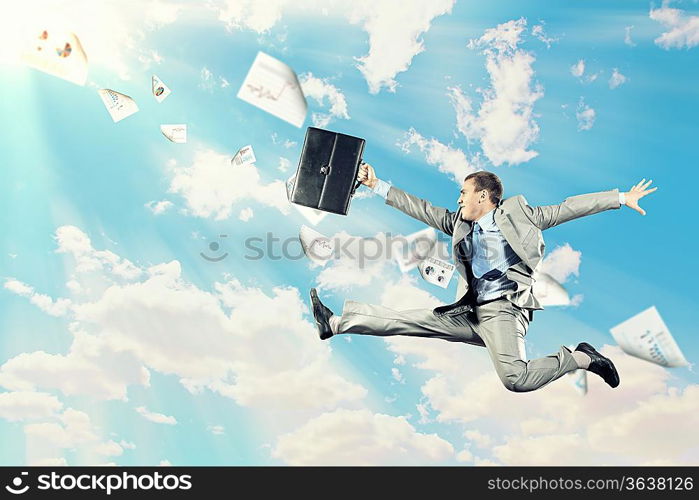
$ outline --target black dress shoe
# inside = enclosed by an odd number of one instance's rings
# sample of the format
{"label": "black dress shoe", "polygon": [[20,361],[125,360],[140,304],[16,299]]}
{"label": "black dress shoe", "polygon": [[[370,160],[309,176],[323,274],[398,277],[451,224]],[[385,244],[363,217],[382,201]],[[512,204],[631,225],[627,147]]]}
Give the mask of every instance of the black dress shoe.
{"label": "black dress shoe", "polygon": [[318,328],[320,339],[325,340],[333,336],[333,333],[329,324],[329,320],[333,313],[331,310],[321,303],[318,296],[315,288],[311,288],[310,293],[312,309],[313,314]]}
{"label": "black dress shoe", "polygon": [[614,388],[618,386],[620,381],[617,371],[613,363],[610,359],[603,356],[597,351],[590,344],[583,342],[576,347],[576,351],[582,352],[588,355],[591,359],[591,360],[588,370],[602,377],[607,384]]}

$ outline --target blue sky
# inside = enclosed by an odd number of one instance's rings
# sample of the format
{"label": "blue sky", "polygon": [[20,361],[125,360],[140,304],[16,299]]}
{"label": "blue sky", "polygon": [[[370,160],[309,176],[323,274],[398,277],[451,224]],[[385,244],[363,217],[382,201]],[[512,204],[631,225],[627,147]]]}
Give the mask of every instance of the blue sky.
{"label": "blue sky", "polygon": [[[585,1],[401,2],[335,2],[324,12],[322,2],[173,2],[73,2],[34,1],[17,5],[0,25],[9,36],[0,53],[2,134],[0,276],[0,435],[0,464],[236,465],[251,464],[698,464],[699,444],[693,437],[699,400],[699,378],[691,368],[666,369],[626,356],[616,345],[608,329],[654,304],[691,364],[699,355],[693,318],[697,303],[696,286],[681,273],[692,261],[696,226],[690,217],[696,176],[696,118],[699,114],[697,1]],[[578,305],[539,311],[526,336],[530,359],[585,340],[609,353],[619,367],[622,383],[614,392],[592,376],[588,395],[580,397],[565,379],[532,394],[510,394],[501,386],[483,349],[437,341],[353,336],[319,342],[307,305],[308,288],[318,286],[328,306],[340,312],[344,298],[404,309],[430,307],[454,299],[456,280],[445,291],[421,280],[416,270],[403,275],[392,261],[375,262],[363,270],[344,260],[313,268],[306,259],[246,258],[245,240],[270,235],[291,243],[307,220],[287,203],[282,185],[295,169],[306,127],[320,125],[367,139],[365,158],[382,178],[437,205],[455,209],[461,175],[479,168],[495,171],[503,180],[506,196],[523,193],[531,205],[557,203],[571,195],[618,188],[625,191],[645,177],[660,189],[642,201],[646,217],[624,207],[546,231],[548,270],[560,277]],[[258,50],[282,60],[297,72],[306,90],[310,112],[300,129],[235,98]],[[88,54],[88,84],[79,86],[16,63],[21,27],[35,29],[48,21],[76,33]],[[347,217],[328,215],[313,228],[327,235],[370,237],[383,233],[408,234],[425,227],[362,190]],[[98,88],[109,88],[133,97],[140,112],[114,124],[97,95]],[[188,143],[172,144],[159,133],[162,123],[187,123]],[[228,160],[247,143],[254,146],[257,165],[234,171]],[[151,74],[157,74],[173,91],[161,104],[150,95]],[[215,240],[229,256],[215,264],[200,257]]]}

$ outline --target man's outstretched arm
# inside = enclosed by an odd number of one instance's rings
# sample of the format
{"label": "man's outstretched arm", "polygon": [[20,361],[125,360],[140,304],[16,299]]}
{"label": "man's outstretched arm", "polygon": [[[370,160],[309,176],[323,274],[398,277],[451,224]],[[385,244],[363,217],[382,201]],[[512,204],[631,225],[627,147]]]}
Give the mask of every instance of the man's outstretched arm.
{"label": "man's outstretched arm", "polygon": [[523,207],[530,220],[542,230],[544,230],[574,219],[612,209],[619,209],[623,204],[643,215],[647,214],[639,205],[639,200],[656,190],[657,188],[648,189],[652,181],[643,180],[635,185],[626,193],[621,193],[617,190],[580,195],[567,198],[563,203],[555,205],[531,207],[524,202]]}
{"label": "man's outstretched arm", "polygon": [[386,199],[386,203],[400,210],[410,216],[425,223],[430,226],[443,232],[449,235],[453,235],[455,213],[440,207],[435,207],[427,201],[412,195],[398,188],[391,186],[377,178],[372,166],[366,163],[361,166],[357,179],[376,193]]}

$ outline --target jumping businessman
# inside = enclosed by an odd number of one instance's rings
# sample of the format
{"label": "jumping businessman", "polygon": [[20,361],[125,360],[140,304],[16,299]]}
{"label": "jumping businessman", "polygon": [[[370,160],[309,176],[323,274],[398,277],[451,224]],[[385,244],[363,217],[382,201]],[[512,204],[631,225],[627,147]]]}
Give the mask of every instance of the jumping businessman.
{"label": "jumping businessman", "polygon": [[456,303],[435,308],[398,311],[375,305],[346,300],[340,317],[320,302],[316,289],[311,289],[311,304],[321,339],[325,340],[337,334],[360,334],[382,336],[402,335],[436,338],[486,347],[500,379],[508,390],[522,392],[535,390],[573,370],[585,369],[598,375],[613,388],[619,386],[619,376],[611,360],[603,356],[588,343],[580,343],[573,352],[563,345],[557,353],[539,359],[527,360],[523,342],[534,311],[543,309],[532,292],[533,273],[543,256],[544,246],[542,231],[571,220],[626,205],[645,216],[645,212],[638,204],[639,200],[658,188],[648,189],[652,181],[644,179],[625,193],[616,190],[568,197],[562,204],[546,206],[530,206],[521,194],[502,200],[503,188],[500,178],[491,172],[479,171],[466,176],[461,189],[456,212],[436,207],[377,178],[371,165],[363,163],[357,179],[386,199],[386,203],[452,237],[452,246],[456,268],[468,285],[465,293]]}

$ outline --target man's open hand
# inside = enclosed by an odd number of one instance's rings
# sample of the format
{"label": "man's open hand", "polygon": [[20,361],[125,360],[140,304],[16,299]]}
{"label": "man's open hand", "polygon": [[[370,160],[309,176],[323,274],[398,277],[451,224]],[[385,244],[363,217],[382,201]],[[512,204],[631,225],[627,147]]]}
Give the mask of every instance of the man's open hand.
{"label": "man's open hand", "polygon": [[358,181],[372,189],[373,189],[378,181],[373,168],[370,164],[366,163],[362,163],[360,166],[359,171],[357,178]]}
{"label": "man's open hand", "polygon": [[646,213],[638,204],[639,200],[645,196],[657,190],[657,186],[651,189],[647,189],[652,182],[652,180],[646,181],[645,177],[644,179],[634,186],[628,192],[624,194],[625,198],[625,204],[638,212],[642,215],[646,215]]}

